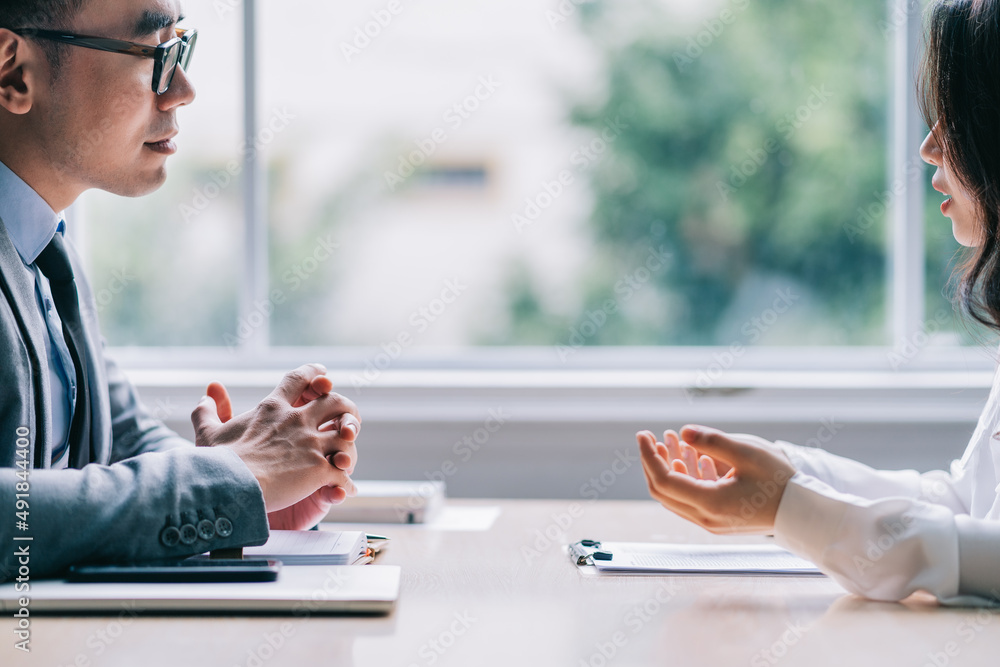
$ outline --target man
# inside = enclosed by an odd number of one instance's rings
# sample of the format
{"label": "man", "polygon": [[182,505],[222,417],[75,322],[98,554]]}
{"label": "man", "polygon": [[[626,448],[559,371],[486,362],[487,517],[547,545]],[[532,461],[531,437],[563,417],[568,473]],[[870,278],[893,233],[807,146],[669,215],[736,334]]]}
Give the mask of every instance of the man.
{"label": "man", "polygon": [[263,544],[270,528],[308,528],[351,492],[360,420],[353,403],[334,393],[322,365],[305,365],[287,374],[275,390],[253,410],[233,418],[226,388],[214,382],[192,413],[198,448],[155,420],[139,401],[134,387],[104,352],[93,296],[74,249],[64,237],[63,211],[86,189],[98,188],[124,196],[141,196],[164,183],[166,158],[175,151],[176,111],[196,96],[183,68],[193,51],[194,31],[181,29],[178,0],[0,0],[0,292],[0,576],[0,581],[13,578],[26,563],[32,578],[58,573],[73,563],[135,561],[187,556],[213,549]]}

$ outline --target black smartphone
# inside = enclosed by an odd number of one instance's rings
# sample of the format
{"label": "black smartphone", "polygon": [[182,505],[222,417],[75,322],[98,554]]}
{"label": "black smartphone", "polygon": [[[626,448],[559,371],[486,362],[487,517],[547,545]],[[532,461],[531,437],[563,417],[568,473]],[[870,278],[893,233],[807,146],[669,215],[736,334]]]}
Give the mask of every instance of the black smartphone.
{"label": "black smartphone", "polygon": [[231,582],[263,582],[276,581],[281,565],[280,561],[261,559],[251,560],[199,558],[166,563],[162,562],[116,565],[76,565],[69,568],[67,581],[74,583],[122,582],[135,583],[208,583]]}

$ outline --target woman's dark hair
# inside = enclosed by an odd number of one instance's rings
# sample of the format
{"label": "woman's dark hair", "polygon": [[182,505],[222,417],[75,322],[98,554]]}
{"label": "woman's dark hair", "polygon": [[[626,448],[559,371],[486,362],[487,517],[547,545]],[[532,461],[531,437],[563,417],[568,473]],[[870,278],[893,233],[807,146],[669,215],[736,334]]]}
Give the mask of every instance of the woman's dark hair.
{"label": "woman's dark hair", "polygon": [[977,223],[977,245],[956,269],[957,289],[956,298],[963,309],[975,320],[1000,332],[1000,0],[938,0],[928,8],[925,53],[919,80],[919,98],[924,118],[930,128],[939,123],[935,133],[949,169],[971,198]]}

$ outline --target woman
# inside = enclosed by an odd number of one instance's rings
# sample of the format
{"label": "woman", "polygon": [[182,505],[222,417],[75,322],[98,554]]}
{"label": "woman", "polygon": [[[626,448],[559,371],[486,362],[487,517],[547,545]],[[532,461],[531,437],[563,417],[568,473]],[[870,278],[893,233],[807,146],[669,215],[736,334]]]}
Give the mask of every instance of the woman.
{"label": "woman", "polygon": [[[705,427],[686,426],[679,434],[667,430],[661,443],[648,430],[636,434],[651,495],[670,510],[714,532],[774,533],[777,543],[810,560],[852,592],[879,600],[900,600],[918,590],[930,592],[945,604],[986,604],[1000,599],[1000,371],[965,455],[946,472],[877,471],[852,460],[782,442],[772,443],[753,436],[730,435]],[[938,0],[929,11],[929,39],[921,78],[924,115],[931,130],[921,147],[921,158],[937,168],[932,181],[934,188],[949,196],[940,209],[952,221],[954,237],[972,253],[963,267],[958,299],[969,316],[1000,332],[1000,0]]]}

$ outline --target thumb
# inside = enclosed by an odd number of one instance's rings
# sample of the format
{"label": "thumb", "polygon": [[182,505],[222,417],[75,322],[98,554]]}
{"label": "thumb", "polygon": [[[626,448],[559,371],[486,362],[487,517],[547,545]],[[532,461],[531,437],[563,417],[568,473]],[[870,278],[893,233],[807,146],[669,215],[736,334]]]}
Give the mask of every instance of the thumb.
{"label": "thumb", "polygon": [[719,430],[706,427],[689,425],[684,427],[681,432],[681,440],[695,448],[698,452],[734,466],[738,464],[754,460],[756,452],[754,446],[738,440]]}
{"label": "thumb", "polygon": [[294,405],[317,377],[327,374],[326,367],[321,364],[306,364],[286,374],[271,395],[284,399],[290,405]]}
{"label": "thumb", "polygon": [[218,415],[218,409],[215,400],[210,396],[206,395],[201,399],[192,413],[191,418],[196,436],[196,444],[199,446],[210,446],[209,439],[212,431],[223,424]]}
{"label": "thumb", "polygon": [[213,399],[217,406],[217,413],[221,422],[228,422],[232,417],[232,404],[227,390],[222,383],[216,381],[209,384],[205,393]]}
{"label": "thumb", "polygon": [[332,382],[326,374],[315,377],[299,398],[293,403],[293,407],[300,407],[320,397],[330,393],[333,388]]}

